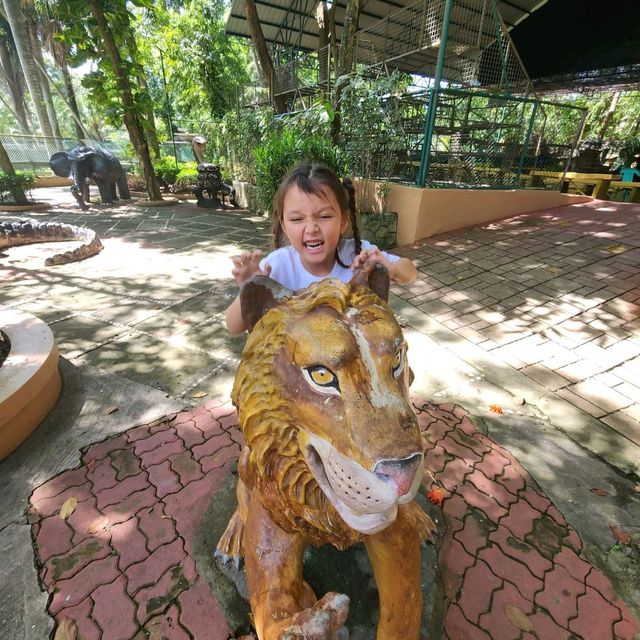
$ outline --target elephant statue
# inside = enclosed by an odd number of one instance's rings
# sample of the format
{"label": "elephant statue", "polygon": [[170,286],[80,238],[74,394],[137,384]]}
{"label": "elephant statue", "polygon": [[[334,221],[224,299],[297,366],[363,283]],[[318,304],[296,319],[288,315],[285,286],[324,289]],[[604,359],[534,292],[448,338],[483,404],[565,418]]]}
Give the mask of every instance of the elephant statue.
{"label": "elephant statue", "polygon": [[92,180],[97,184],[103,204],[109,204],[118,199],[116,192],[116,185],[121,199],[132,199],[129,190],[124,170],[118,159],[112,154],[105,150],[84,146],[79,146],[68,152],[63,150],[52,155],[49,161],[49,166],[57,176],[73,178],[74,184],[70,189],[81,208],[86,210],[89,200],[89,184]]}

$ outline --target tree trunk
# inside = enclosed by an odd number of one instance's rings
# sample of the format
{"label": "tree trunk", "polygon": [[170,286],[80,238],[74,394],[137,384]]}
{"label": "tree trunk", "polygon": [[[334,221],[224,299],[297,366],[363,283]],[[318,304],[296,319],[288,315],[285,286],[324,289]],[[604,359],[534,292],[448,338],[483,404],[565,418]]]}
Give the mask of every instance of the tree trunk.
{"label": "tree trunk", "polygon": [[61,70],[63,77],[67,99],[68,105],[74,116],[74,121],[76,136],[79,141],[84,141],[87,135],[80,124],[81,118],[70,72],[67,64],[63,60],[63,65],[61,66]]}
{"label": "tree trunk", "polygon": [[154,172],[147,143],[144,134],[143,128],[137,116],[137,111],[130,83],[112,32],[108,25],[99,0],[89,0],[88,4],[92,15],[96,21],[98,30],[104,42],[105,48],[113,69],[124,110],[125,125],[128,131],[130,139],[136,151],[142,167],[149,196],[151,200],[162,200],[159,184]]}
{"label": "tree trunk", "polygon": [[[160,159],[160,149],[152,104],[150,99],[146,114],[146,125],[145,130],[147,134],[150,147],[156,159]],[[140,73],[137,77],[138,86],[144,89],[145,93],[149,95],[148,85],[143,73]]]}
{"label": "tree trunk", "polygon": [[598,141],[601,143],[603,142],[606,132],[611,121],[613,115],[616,109],[621,96],[621,91],[615,91],[611,97],[610,103],[604,118],[601,125],[598,137]]}
{"label": "tree trunk", "polygon": [[353,69],[356,39],[356,34],[358,30],[359,17],[361,8],[361,0],[348,0],[345,11],[345,18],[339,50],[337,76],[346,75],[350,74]]}
{"label": "tree trunk", "polygon": [[[160,151],[152,103],[149,98],[144,121],[142,121],[143,126],[148,138],[148,143],[156,159],[160,158]],[[133,35],[133,29],[130,29],[127,36],[127,44],[131,59],[137,61],[139,58],[139,53],[136,41]],[[136,80],[139,87],[142,88],[146,96],[149,96],[148,84],[141,65],[136,75]]]}
{"label": "tree trunk", "polygon": [[330,63],[330,48],[326,49],[330,44],[330,26],[329,22],[328,9],[324,0],[318,4],[316,11],[316,20],[318,24],[318,50],[319,72],[319,81],[321,85],[328,87]]}
{"label": "tree trunk", "polygon": [[331,124],[331,136],[334,144],[338,144],[339,135],[341,126],[340,105],[341,95],[345,87],[345,76],[347,76],[352,72],[355,60],[355,56],[356,34],[358,30],[359,17],[361,8],[361,0],[348,0],[345,11],[345,18],[339,50],[338,57],[338,62],[336,70],[336,83],[334,91],[333,100],[334,117]]}
{"label": "tree trunk", "polygon": [[0,73],[4,79],[8,87],[11,98],[14,113],[22,133],[26,135],[30,134],[30,129],[28,124],[24,102],[24,95],[17,70],[14,64],[14,60],[9,49],[5,41],[0,41]]}
{"label": "tree trunk", "polygon": [[38,74],[44,99],[52,133],[55,138],[61,138],[59,124],[49,82],[49,78],[47,74],[40,43],[37,34],[37,28],[34,21],[28,18],[27,28],[31,42],[32,51]]}
{"label": "tree trunk", "polygon": [[33,54],[28,33],[25,24],[25,18],[21,10],[19,0],[2,0],[6,18],[10,25],[19,59],[24,73],[24,77],[33,101],[42,134],[46,137],[52,137],[53,133],[50,125],[45,103],[35,67]]}
{"label": "tree trunk", "polygon": [[[0,142],[0,169],[6,174],[10,176],[15,176],[15,170],[1,141]],[[17,205],[28,205],[29,202],[23,189],[15,188],[9,190]]]}
{"label": "tree trunk", "polygon": [[285,113],[287,109],[286,101],[283,95],[274,95],[277,88],[272,86],[273,74],[273,65],[263,33],[260,24],[255,2],[254,0],[243,0],[244,8],[252,39],[254,44],[259,65],[265,84],[269,89],[276,113]]}

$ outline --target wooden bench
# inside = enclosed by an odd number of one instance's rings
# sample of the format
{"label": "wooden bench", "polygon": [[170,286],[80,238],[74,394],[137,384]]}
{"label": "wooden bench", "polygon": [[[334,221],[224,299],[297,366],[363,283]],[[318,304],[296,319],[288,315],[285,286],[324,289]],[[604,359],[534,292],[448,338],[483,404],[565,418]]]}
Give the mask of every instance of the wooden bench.
{"label": "wooden bench", "polygon": [[593,186],[591,196],[598,199],[608,199],[608,194],[612,181],[618,181],[621,176],[609,174],[598,174],[574,172],[564,172],[542,171],[534,170],[530,172],[531,180],[531,186],[540,186],[541,182],[547,181],[550,179],[560,182],[560,191],[565,193],[569,191],[570,186],[573,186],[579,193],[583,193],[583,186]]}
{"label": "wooden bench", "polygon": [[640,202],[640,182],[611,181],[610,186],[610,191],[613,198],[619,190],[625,191],[623,198],[623,201],[638,203]]}

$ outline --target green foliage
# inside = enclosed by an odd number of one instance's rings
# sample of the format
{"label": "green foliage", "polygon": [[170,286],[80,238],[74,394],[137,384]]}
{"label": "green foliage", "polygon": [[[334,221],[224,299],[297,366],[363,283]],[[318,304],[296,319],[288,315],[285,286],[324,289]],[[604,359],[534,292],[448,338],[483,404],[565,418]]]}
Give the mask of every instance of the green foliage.
{"label": "green foliage", "polygon": [[191,190],[196,186],[198,174],[196,162],[186,162],[184,163],[179,163],[180,170],[177,175],[174,183],[172,189],[175,192]]}
{"label": "green foliage", "polygon": [[207,146],[206,155],[212,154],[212,159],[220,164],[223,176],[229,176],[235,179],[251,182],[255,181],[254,151],[263,143],[268,131],[272,129],[274,116],[271,107],[266,108],[234,110],[226,114],[208,137],[209,142]]}
{"label": "green foliage", "polygon": [[152,11],[140,13],[137,25],[139,35],[138,44],[145,57],[149,72],[149,86],[157,113],[165,124],[170,116],[181,128],[203,134],[203,123],[218,120],[236,107],[236,86],[248,81],[251,62],[248,42],[227,36],[224,32],[226,5],[220,0],[194,0],[180,3],[156,3]]}
{"label": "green foliage", "polygon": [[628,167],[635,161],[637,156],[640,155],[640,134],[623,138],[616,146],[618,155],[618,158],[614,165],[613,169],[614,171],[621,167]]}
{"label": "green foliage", "polygon": [[261,210],[270,212],[275,194],[280,183],[288,171],[301,162],[305,162],[322,164],[334,170],[339,175],[343,175],[345,167],[340,151],[332,144],[328,137],[320,135],[302,136],[300,132],[290,127],[286,127],[281,131],[274,131],[264,143],[255,150],[255,169],[258,205]]}
{"label": "green foliage", "polygon": [[366,178],[377,178],[388,179],[393,175],[396,152],[405,150],[404,133],[402,127],[402,102],[398,98],[406,90],[408,79],[407,75],[394,72],[390,75],[374,79],[356,75],[350,77],[343,91],[340,106],[342,122],[340,132],[340,146],[344,150],[350,174]]}
{"label": "green foliage", "polygon": [[[101,106],[105,120],[109,124],[122,125],[124,118],[124,110],[115,79],[115,73],[94,19],[87,4],[78,0],[60,0],[51,6],[53,17],[63,26],[57,37],[67,47],[70,57],[68,63],[74,67],[90,60],[95,63],[94,68],[82,78],[82,84],[89,92],[90,99]],[[132,35],[132,16],[125,2],[117,0],[108,0],[102,4],[102,9],[106,15],[120,55],[120,64],[123,71],[129,78],[136,78],[142,66],[136,56],[135,41]],[[134,97],[134,108],[136,112],[143,113],[148,99],[142,89],[133,87],[136,83],[132,82]]]}
{"label": "green foliage", "polygon": [[25,172],[17,172],[13,175],[0,171],[0,202],[13,201],[13,193],[17,191],[29,191],[34,185],[36,178],[34,174]]}
{"label": "green foliage", "polygon": [[160,182],[163,187],[168,188],[168,186],[174,184],[180,169],[178,164],[177,164],[174,156],[163,156],[153,162],[154,171]]}
{"label": "green foliage", "polygon": [[164,156],[153,162],[154,170],[161,184],[165,189],[173,191],[180,191],[187,190],[191,187],[195,186],[198,174],[196,162],[179,162],[176,167],[175,156]]}

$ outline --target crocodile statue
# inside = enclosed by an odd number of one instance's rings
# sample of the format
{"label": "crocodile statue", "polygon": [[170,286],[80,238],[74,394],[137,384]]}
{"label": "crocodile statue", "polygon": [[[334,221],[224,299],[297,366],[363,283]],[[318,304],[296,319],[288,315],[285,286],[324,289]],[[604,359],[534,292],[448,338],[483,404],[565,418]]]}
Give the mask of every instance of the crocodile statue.
{"label": "crocodile statue", "polygon": [[87,227],[80,227],[64,223],[50,222],[41,222],[33,220],[21,220],[12,222],[0,222],[0,250],[11,247],[16,246],[46,242],[74,241],[82,241],[82,245],[73,250],[53,255],[45,260],[45,266],[59,265],[82,260],[98,254],[103,248],[101,241],[93,230]]}

